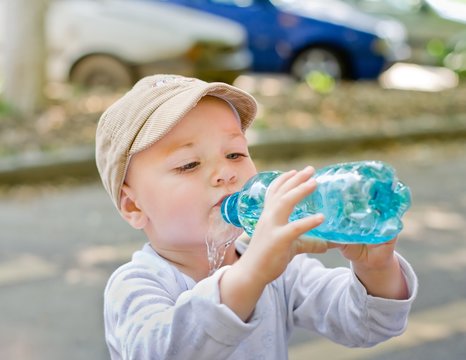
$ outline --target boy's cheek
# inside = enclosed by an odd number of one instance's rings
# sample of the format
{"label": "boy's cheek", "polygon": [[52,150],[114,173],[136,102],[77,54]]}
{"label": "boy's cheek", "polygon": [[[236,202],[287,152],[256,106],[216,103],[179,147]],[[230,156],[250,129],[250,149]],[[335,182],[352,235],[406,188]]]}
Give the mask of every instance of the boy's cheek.
{"label": "boy's cheek", "polygon": [[191,208],[188,206],[182,206],[178,207],[173,207],[167,212],[163,218],[159,218],[153,223],[158,223],[159,230],[163,229],[164,233],[164,237],[168,238],[179,239],[181,243],[192,241],[193,238],[200,237],[204,237],[205,235],[207,225],[207,219],[200,215],[202,214],[199,208]]}

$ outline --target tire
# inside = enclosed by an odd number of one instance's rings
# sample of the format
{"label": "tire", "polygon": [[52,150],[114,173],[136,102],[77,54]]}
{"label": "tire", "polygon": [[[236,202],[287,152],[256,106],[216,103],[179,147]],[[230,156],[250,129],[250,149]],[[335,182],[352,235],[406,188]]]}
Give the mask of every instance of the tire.
{"label": "tire", "polygon": [[295,78],[299,80],[304,80],[309,73],[316,71],[324,73],[337,80],[341,80],[347,76],[346,71],[341,56],[334,51],[323,47],[312,47],[314,48],[309,48],[299,53],[292,63],[290,71]]}
{"label": "tire", "polygon": [[73,67],[70,74],[70,82],[73,84],[88,88],[93,87],[120,88],[128,88],[132,86],[134,82],[134,76],[131,68],[119,60],[107,55],[90,55],[79,60]]}

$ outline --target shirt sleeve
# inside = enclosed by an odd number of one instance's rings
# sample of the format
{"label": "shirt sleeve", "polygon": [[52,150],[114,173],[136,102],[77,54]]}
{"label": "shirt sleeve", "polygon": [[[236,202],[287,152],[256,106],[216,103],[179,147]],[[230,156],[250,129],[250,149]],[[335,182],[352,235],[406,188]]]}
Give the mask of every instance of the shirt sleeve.
{"label": "shirt sleeve", "polygon": [[312,330],[328,338],[333,341],[349,347],[369,347],[393,337],[401,334],[405,330],[410,309],[417,293],[418,282],[414,271],[405,259],[396,254],[400,261],[402,270],[407,282],[409,291],[409,298],[405,300],[394,300],[375,297],[368,295],[365,288],[351,269],[342,267],[333,269],[326,268],[318,260],[302,255],[297,256],[289,266],[284,275],[285,290],[288,301],[288,318],[287,323],[289,327],[298,326]]}
{"label": "shirt sleeve", "polygon": [[239,343],[255,329],[259,321],[255,316],[246,324],[226,306],[220,303],[218,281],[227,267],[221,269],[212,276],[201,281],[188,291],[177,285],[178,278],[173,275],[173,269],[166,265],[161,268],[125,265],[111,277],[106,289],[104,311],[107,342],[112,359],[184,359],[202,359],[227,358],[235,349]]}

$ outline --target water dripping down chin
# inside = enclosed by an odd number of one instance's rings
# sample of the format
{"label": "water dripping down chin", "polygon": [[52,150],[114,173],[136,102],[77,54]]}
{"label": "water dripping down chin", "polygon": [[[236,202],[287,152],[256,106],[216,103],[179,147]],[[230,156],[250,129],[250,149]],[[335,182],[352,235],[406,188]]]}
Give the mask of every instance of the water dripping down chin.
{"label": "water dripping down chin", "polygon": [[207,255],[209,266],[209,276],[211,275],[221,267],[228,247],[240,236],[243,230],[225,222],[222,218],[219,209],[214,209],[209,216],[208,227],[205,239],[207,251]]}

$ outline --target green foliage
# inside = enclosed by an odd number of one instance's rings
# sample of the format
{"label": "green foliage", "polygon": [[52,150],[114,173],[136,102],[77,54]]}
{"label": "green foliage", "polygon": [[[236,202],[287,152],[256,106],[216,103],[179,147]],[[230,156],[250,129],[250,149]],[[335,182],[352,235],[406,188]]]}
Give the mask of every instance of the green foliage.
{"label": "green foliage", "polygon": [[306,82],[308,86],[318,93],[323,94],[328,94],[332,92],[335,87],[335,79],[330,75],[323,72],[317,71],[313,71],[308,74],[306,78]]}
{"label": "green foliage", "polygon": [[263,117],[258,117],[254,120],[253,127],[253,128],[257,130],[261,130],[268,129],[269,126],[265,118]]}
{"label": "green foliage", "polygon": [[14,110],[12,106],[8,103],[1,97],[0,98],[0,117],[9,116],[14,115]]}
{"label": "green foliage", "polygon": [[446,47],[443,41],[439,39],[431,39],[427,44],[427,51],[432,57],[437,58],[442,58],[445,56],[446,52]]}

